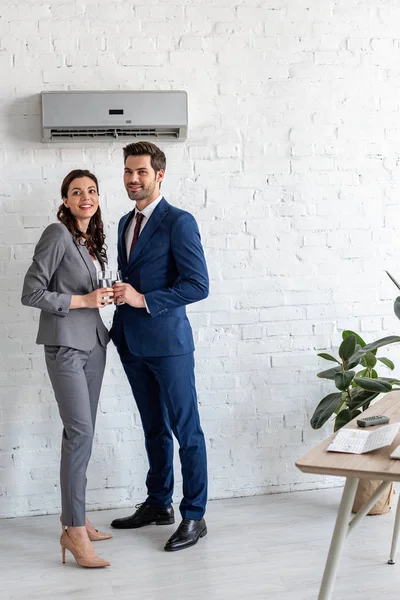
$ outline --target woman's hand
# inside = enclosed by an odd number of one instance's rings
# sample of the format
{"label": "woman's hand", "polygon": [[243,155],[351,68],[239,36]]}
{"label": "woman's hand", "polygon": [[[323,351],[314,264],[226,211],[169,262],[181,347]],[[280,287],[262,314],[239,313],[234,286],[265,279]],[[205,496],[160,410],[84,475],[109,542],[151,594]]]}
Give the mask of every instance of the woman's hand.
{"label": "woman's hand", "polygon": [[97,289],[90,293],[84,296],[85,302],[87,308],[102,308],[105,306],[113,303],[113,299],[114,293],[113,288],[109,287]]}
{"label": "woman's hand", "polygon": [[72,295],[70,309],[78,308],[102,308],[105,306],[113,303],[113,299],[114,293],[113,288],[109,287],[97,289],[90,293],[82,296]]}

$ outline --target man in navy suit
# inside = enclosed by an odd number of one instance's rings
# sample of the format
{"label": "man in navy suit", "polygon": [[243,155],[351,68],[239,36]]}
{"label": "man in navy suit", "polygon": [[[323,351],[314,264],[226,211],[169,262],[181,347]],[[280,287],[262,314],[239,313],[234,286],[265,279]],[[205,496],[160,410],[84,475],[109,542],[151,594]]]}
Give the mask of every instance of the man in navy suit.
{"label": "man in navy suit", "polygon": [[117,306],[110,335],[117,348],[139,410],[144,431],[149,467],[146,481],[148,496],[132,516],[114,520],[110,525],[121,529],[141,527],[153,523],[160,525],[175,523],[172,499],[174,482],[173,469],[173,433],[178,442],[183,481],[183,498],[180,504],[182,520],[178,528],[164,546],[167,551],[181,550],[197,543],[207,532],[204,516],[207,498],[207,466],[205,442],[199,419],[194,373],[194,345],[191,327],[186,314],[186,305],[206,298],[209,290],[207,267],[196,221],[192,215],[169,204],[160,193],[160,185],[164,177],[166,162],[165,154],[154,144],[146,142],[128,144],[124,149],[124,182],[129,198],[136,203],[134,209],[120,220],[118,231],[118,262],[123,281],[114,285],[114,295]]}

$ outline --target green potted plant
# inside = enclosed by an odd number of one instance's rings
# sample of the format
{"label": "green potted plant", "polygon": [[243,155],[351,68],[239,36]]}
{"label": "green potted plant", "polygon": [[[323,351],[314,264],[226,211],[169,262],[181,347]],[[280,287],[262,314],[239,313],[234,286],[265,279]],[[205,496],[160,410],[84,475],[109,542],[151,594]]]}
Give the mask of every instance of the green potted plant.
{"label": "green potted plant", "polygon": [[[355,332],[347,330],[342,333],[342,342],[339,348],[338,358],[326,353],[319,353],[318,356],[328,361],[334,362],[338,365],[317,374],[319,378],[333,380],[338,391],[327,395],[320,401],[313,414],[310,422],[313,429],[320,429],[334,414],[334,431],[336,431],[367,409],[372,401],[381,393],[386,393],[393,390],[395,385],[400,385],[400,380],[394,378],[378,376],[377,369],[379,362],[394,371],[394,363],[386,357],[377,357],[377,352],[380,348],[400,341],[400,336],[389,336],[368,344]],[[367,482],[360,480],[353,508],[354,513],[360,502],[364,503],[366,495],[371,493],[374,488],[378,487],[379,482]],[[387,499],[380,500],[371,510],[369,514],[379,514],[389,510],[393,489],[391,489]],[[378,505],[382,505],[382,510]]]}

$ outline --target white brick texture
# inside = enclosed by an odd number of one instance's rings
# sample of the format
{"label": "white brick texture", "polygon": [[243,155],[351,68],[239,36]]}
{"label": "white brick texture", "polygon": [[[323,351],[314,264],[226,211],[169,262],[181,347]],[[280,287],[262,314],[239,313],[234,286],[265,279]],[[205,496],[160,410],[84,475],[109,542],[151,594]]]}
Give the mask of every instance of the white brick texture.
{"label": "white brick texture", "polygon": [[[70,169],[84,167],[98,174],[111,266],[116,262],[116,228],[119,218],[131,208],[122,184],[122,142],[44,145],[40,139],[40,95],[41,90],[185,89],[189,96],[189,138],[182,143],[161,142],[169,160],[163,191],[169,202],[191,211],[199,222],[211,277],[211,298],[189,308],[197,344],[196,369],[201,414],[208,447],[211,499],[331,486],[332,479],[306,476],[297,471],[293,461],[332,430],[312,431],[308,421],[318,400],[332,388],[315,377],[323,365],[315,353],[338,346],[343,328],[357,329],[369,340],[399,331],[399,324],[391,310],[396,291],[382,270],[387,268],[400,278],[398,233],[400,166],[400,129],[398,0],[184,0],[143,2],[80,0],[70,3],[15,0],[3,5],[0,21],[0,323],[0,518],[60,511],[58,472],[61,425],[44,364],[42,348],[34,345],[39,313],[20,306],[22,278],[42,229],[55,219],[61,180]],[[145,499],[146,459],[139,417],[115,350],[110,344],[93,453],[88,474],[88,506],[95,508],[130,506]],[[178,460],[175,501],[181,497],[181,480]],[[400,353],[394,349],[385,353],[399,361]],[[110,323],[112,309],[105,309],[104,320]]]}

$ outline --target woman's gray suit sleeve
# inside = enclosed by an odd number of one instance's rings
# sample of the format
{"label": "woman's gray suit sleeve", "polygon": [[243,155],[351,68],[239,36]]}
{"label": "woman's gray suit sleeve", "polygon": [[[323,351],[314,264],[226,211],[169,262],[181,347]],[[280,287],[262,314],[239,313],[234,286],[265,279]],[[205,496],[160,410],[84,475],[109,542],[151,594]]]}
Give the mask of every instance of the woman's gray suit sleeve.
{"label": "woman's gray suit sleeve", "polygon": [[67,242],[63,227],[56,223],[47,226],[36,246],[32,262],[25,276],[21,300],[22,304],[28,306],[38,308],[42,310],[62,317],[66,316],[69,312],[71,301],[71,294],[52,291],[48,291],[49,284],[55,272],[59,266],[64,256]]}

